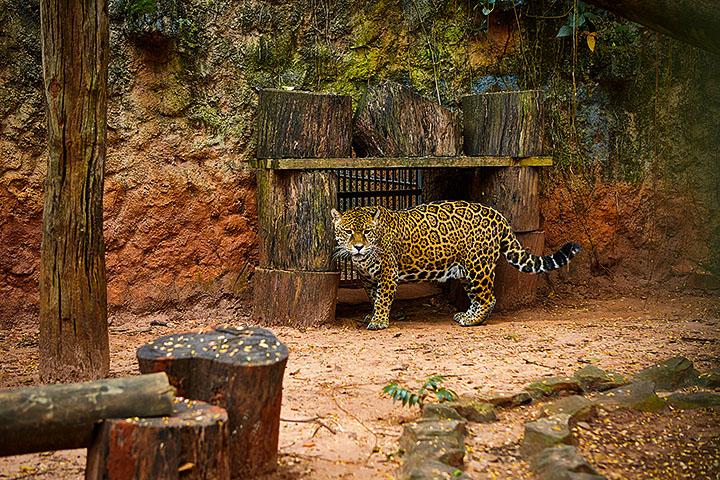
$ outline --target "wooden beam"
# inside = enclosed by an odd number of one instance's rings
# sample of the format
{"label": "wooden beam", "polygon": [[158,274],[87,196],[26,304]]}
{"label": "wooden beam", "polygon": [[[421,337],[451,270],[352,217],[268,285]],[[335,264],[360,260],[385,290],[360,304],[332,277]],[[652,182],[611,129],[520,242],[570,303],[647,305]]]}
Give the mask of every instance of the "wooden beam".
{"label": "wooden beam", "polygon": [[464,168],[487,167],[520,166],[553,166],[553,156],[535,156],[518,158],[507,156],[451,156],[445,157],[427,156],[425,157],[375,157],[353,158],[322,158],[310,159],[306,158],[256,159],[250,161],[252,168],[272,170],[308,170],[341,169],[388,168],[400,168],[404,167],[423,168]]}

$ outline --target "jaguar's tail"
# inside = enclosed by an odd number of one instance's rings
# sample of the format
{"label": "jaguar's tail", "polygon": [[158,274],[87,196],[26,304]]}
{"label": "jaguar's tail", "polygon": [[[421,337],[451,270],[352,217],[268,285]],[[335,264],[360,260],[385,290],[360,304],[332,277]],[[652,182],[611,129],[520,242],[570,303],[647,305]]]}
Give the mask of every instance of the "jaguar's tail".
{"label": "jaguar's tail", "polygon": [[501,241],[501,251],[512,266],[523,272],[532,273],[539,273],[546,272],[557,269],[569,263],[570,260],[582,250],[581,246],[576,243],[566,243],[556,252],[550,255],[544,256],[537,256],[528,251],[522,246],[517,238],[510,228],[507,228],[504,238]]}

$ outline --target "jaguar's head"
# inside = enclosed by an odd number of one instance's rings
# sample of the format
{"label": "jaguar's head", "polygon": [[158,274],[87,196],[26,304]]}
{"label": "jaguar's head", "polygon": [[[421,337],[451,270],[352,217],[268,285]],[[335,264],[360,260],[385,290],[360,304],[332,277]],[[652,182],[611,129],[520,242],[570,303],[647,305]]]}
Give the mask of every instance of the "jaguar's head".
{"label": "jaguar's head", "polygon": [[346,258],[350,257],[358,259],[362,258],[372,253],[377,248],[377,227],[380,214],[380,209],[375,207],[359,207],[347,211],[342,214],[333,208],[331,212],[335,228],[337,245],[335,255],[338,258]]}

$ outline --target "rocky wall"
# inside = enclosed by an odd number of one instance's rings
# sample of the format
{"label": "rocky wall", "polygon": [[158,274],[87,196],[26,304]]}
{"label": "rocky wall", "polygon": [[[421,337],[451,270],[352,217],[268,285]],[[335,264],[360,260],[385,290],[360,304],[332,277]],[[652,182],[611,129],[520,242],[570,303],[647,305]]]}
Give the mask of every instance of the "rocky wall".
{"label": "rocky wall", "polygon": [[[671,275],[711,270],[718,245],[718,106],[717,59],[607,15],[601,17],[595,52],[588,51],[581,31],[574,51],[569,40],[554,36],[566,18],[539,20],[566,12],[571,2],[498,1],[491,15],[483,14],[483,4],[440,0],[357,2],[342,0],[282,2],[262,0],[112,0],[109,82],[108,149],[104,200],[109,299],[110,308],[142,312],[224,298],[244,300],[258,252],[254,177],[246,162],[253,155],[252,134],[257,88],[268,87],[349,93],[358,102],[367,87],[390,78],[454,108],[463,94],[498,89],[545,88],[552,106],[550,128],[556,147],[556,167],[545,174],[545,223],[551,248],[571,236],[592,248],[576,274],[589,279],[619,271],[635,276],[659,265]],[[39,253],[46,154],[38,5],[36,1],[0,0],[0,325],[37,312]]]}

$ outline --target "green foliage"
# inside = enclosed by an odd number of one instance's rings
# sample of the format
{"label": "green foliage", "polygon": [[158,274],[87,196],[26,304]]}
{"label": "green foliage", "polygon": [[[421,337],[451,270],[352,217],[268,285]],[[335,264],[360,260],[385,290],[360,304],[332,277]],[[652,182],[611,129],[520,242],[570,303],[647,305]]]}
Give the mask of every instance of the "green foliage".
{"label": "green foliage", "polygon": [[572,9],[565,23],[561,27],[557,33],[557,37],[564,37],[571,36],[574,31],[584,31],[593,32],[597,29],[595,27],[601,18],[599,16],[586,10],[586,5],[582,2],[578,2],[577,7]]}
{"label": "green foliage", "polygon": [[132,15],[141,15],[149,13],[155,13],[157,10],[157,0],[130,0],[125,6],[125,10],[127,14]]}
{"label": "green foliage", "polygon": [[394,401],[401,401],[403,406],[417,406],[421,409],[428,398],[432,398],[439,403],[447,402],[456,400],[458,396],[456,392],[443,386],[444,377],[440,375],[433,375],[425,380],[422,386],[416,391],[412,391],[405,387],[398,384],[398,382],[391,382],[382,389],[382,395],[390,398]]}

